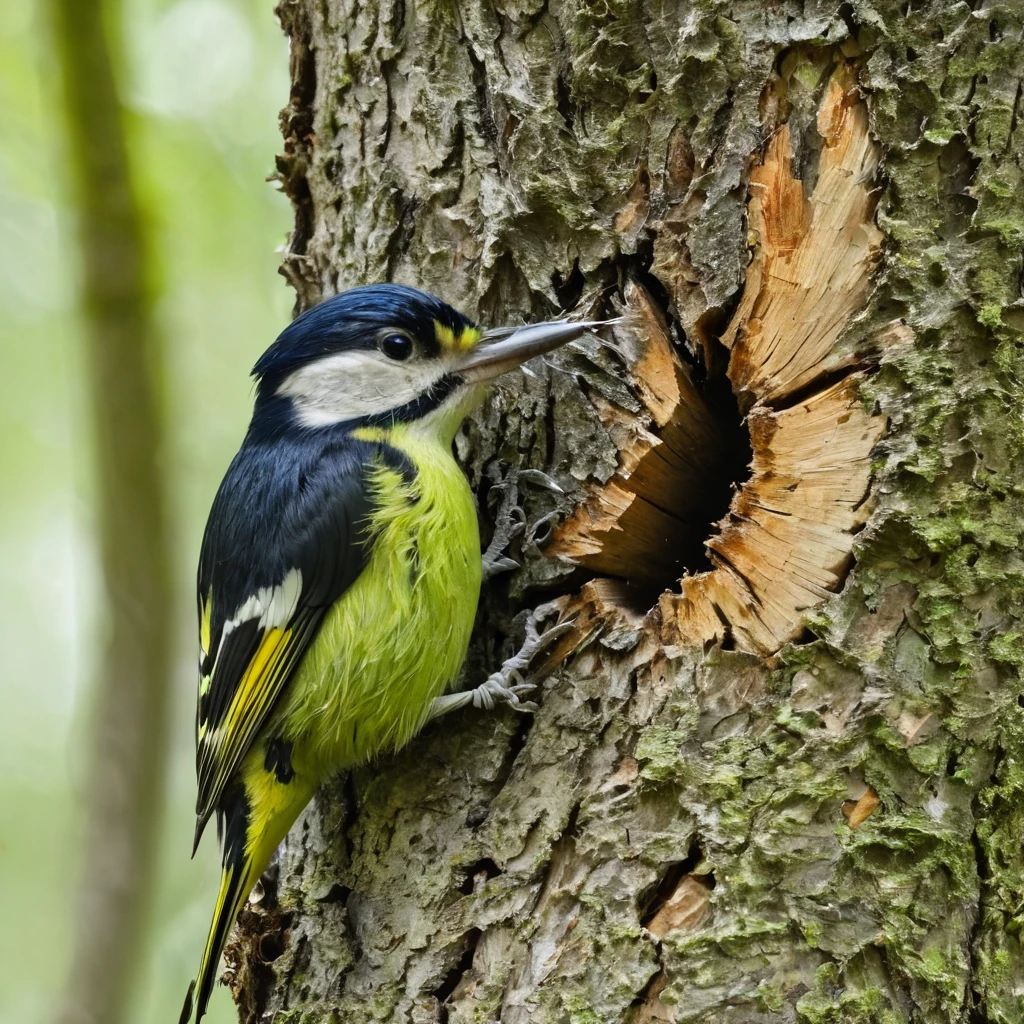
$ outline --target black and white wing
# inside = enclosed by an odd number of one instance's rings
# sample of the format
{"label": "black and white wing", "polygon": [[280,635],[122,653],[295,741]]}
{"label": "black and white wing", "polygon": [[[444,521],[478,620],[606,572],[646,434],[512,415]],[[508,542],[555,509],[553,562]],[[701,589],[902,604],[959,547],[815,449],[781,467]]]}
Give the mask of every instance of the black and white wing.
{"label": "black and white wing", "polygon": [[310,448],[300,444],[245,444],[233,462],[215,499],[204,536],[198,578],[201,659],[197,717],[197,764],[198,786],[196,843],[229,782],[274,707],[316,633],[328,609],[361,573],[369,553],[368,521],[372,511],[366,477],[381,455],[381,447],[349,438]]}

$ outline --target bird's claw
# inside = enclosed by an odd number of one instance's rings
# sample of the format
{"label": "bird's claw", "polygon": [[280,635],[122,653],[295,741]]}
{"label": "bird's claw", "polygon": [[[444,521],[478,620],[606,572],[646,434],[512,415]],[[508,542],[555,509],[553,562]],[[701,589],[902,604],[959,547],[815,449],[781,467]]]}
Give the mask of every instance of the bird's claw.
{"label": "bird's claw", "polygon": [[557,495],[562,495],[566,492],[549,476],[541,471],[536,469],[522,469],[518,471],[518,479],[534,484],[548,490]]}
{"label": "bird's claw", "polygon": [[564,598],[540,605],[532,611],[526,622],[524,643],[517,654],[505,664],[518,660],[523,662],[516,668],[525,668],[538,653],[542,652],[552,645],[554,641],[569,632],[573,627],[575,619],[570,619],[559,623],[543,631],[540,630],[540,623],[554,614],[561,613],[564,602]]}
{"label": "bird's claw", "polygon": [[522,711],[534,711],[537,706],[532,702],[521,702],[518,697],[536,688],[536,684],[524,679],[521,673],[529,668],[535,658],[572,629],[574,620],[559,623],[541,632],[540,624],[552,614],[561,611],[561,601],[553,601],[537,607],[529,616],[526,623],[524,642],[516,653],[505,661],[499,670],[491,675],[475,692],[480,694],[479,702],[474,694],[474,706],[491,708],[496,700]]}
{"label": "bird's claw", "polygon": [[512,541],[525,531],[526,525],[525,511],[517,504],[518,490],[514,487],[503,490],[495,517],[495,525],[492,538],[482,556],[482,577],[485,581],[500,573],[519,568],[519,563],[504,553]]}
{"label": "bird's claw", "polygon": [[485,552],[483,559],[482,578],[486,580],[503,572],[512,571],[520,567],[520,563],[506,556],[489,557],[489,552]]}
{"label": "bird's claw", "polygon": [[510,676],[520,681],[510,686],[502,671],[495,673],[473,691],[473,706],[488,711],[492,710],[499,704],[504,704],[518,711],[532,713],[538,709],[538,705],[532,701],[522,701],[521,697],[536,689],[536,684],[524,681],[516,670]]}
{"label": "bird's claw", "polygon": [[513,540],[525,533],[525,541],[536,544],[538,531],[559,517],[557,512],[549,513],[527,527],[525,512],[518,503],[520,481],[544,488],[558,495],[564,494],[562,488],[548,475],[537,469],[519,469],[512,467],[503,481],[493,486],[491,492],[500,489],[501,497],[495,515],[495,526],[492,538],[482,556],[482,579],[486,581],[501,573],[519,568],[520,563],[506,555],[505,551]]}
{"label": "bird's claw", "polygon": [[520,712],[533,712],[539,708],[534,701],[525,701],[521,698],[537,688],[537,683],[524,679],[522,672],[529,667],[533,659],[573,627],[575,620],[569,620],[542,631],[539,625],[554,613],[560,613],[565,599],[559,599],[540,606],[529,615],[526,623],[524,643],[517,652],[479,686],[474,689],[438,696],[432,703],[427,717],[428,721],[469,705],[485,710],[491,710],[501,703]]}
{"label": "bird's claw", "polygon": [[558,519],[560,514],[555,510],[542,517],[529,526],[526,532],[525,541],[529,544],[542,544],[547,540],[550,533],[545,536],[538,538],[540,531]]}

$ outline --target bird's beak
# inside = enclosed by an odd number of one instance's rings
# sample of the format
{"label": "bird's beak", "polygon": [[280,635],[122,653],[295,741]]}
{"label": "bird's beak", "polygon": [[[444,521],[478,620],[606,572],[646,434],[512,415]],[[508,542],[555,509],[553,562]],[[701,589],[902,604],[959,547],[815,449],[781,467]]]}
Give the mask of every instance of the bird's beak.
{"label": "bird's beak", "polygon": [[551,351],[581,336],[588,331],[615,321],[554,321],[514,328],[500,328],[485,332],[476,346],[462,357],[454,370],[468,382],[474,383],[490,380],[515,368],[531,358]]}

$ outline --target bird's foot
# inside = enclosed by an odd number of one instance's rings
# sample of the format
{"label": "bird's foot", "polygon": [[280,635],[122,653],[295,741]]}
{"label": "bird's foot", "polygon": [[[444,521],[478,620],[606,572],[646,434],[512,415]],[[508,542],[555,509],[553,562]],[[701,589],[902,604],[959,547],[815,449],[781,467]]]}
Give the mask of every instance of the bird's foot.
{"label": "bird's foot", "polygon": [[540,606],[531,613],[526,624],[526,636],[520,649],[480,685],[474,689],[436,697],[431,706],[428,721],[447,713],[470,705],[486,710],[491,710],[499,705],[505,705],[521,712],[537,711],[537,703],[520,699],[536,688],[537,683],[524,679],[522,672],[528,669],[533,660],[573,627],[572,620],[561,622],[543,631],[540,625],[554,613],[561,612],[564,601],[556,600]]}
{"label": "bird's foot", "polygon": [[549,523],[558,514],[550,513],[527,528],[525,512],[519,504],[520,482],[526,482],[549,490],[556,494],[565,493],[555,481],[541,471],[534,469],[518,469],[513,466],[503,481],[493,486],[490,490],[500,489],[501,495],[495,517],[495,526],[492,538],[482,556],[482,579],[486,581],[501,573],[519,568],[519,563],[507,556],[506,552],[511,542],[525,531],[528,539],[533,539],[542,525]]}
{"label": "bird's foot", "polygon": [[[545,651],[558,639],[572,629],[572,620],[558,623],[546,629],[541,630],[541,624],[562,610],[565,600],[556,600],[539,606],[531,612],[526,622],[524,642],[517,652],[511,657],[477,689],[481,691],[488,690],[494,694],[499,690],[510,693],[525,686],[532,689],[532,685],[523,680],[521,673],[526,670],[537,656]],[[476,706],[489,707],[485,696],[481,694],[480,703],[474,702]],[[514,706],[516,702],[508,701]]]}
{"label": "bird's foot", "polygon": [[484,682],[469,692],[472,706],[488,711],[492,710],[499,705],[505,705],[519,711],[530,712],[537,710],[538,706],[535,702],[520,699],[537,688],[535,683],[524,680],[520,674],[514,671],[506,676],[500,671],[493,674]]}

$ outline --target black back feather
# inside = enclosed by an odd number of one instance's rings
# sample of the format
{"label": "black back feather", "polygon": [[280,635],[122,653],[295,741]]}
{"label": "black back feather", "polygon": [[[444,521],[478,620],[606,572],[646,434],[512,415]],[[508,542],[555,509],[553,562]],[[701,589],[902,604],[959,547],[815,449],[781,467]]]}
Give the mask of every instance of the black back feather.
{"label": "black back feather", "polygon": [[[350,587],[364,567],[369,553],[368,521],[373,509],[367,476],[374,466],[395,465],[395,453],[382,443],[358,440],[340,429],[313,432],[296,429],[272,442],[248,438],[233,461],[215,499],[203,541],[197,585],[200,604],[212,597],[208,666],[213,668],[211,682],[199,701],[197,720],[197,763],[199,778],[197,839],[245,750],[234,750],[230,765],[208,739],[225,721],[238,687],[267,632],[256,618],[247,618],[225,635],[225,625],[258,591],[278,587],[292,569],[301,572],[300,601],[288,622],[292,634],[275,693],[282,692],[331,605]],[[253,735],[274,710],[270,705],[253,710],[260,720],[246,720]]]}

